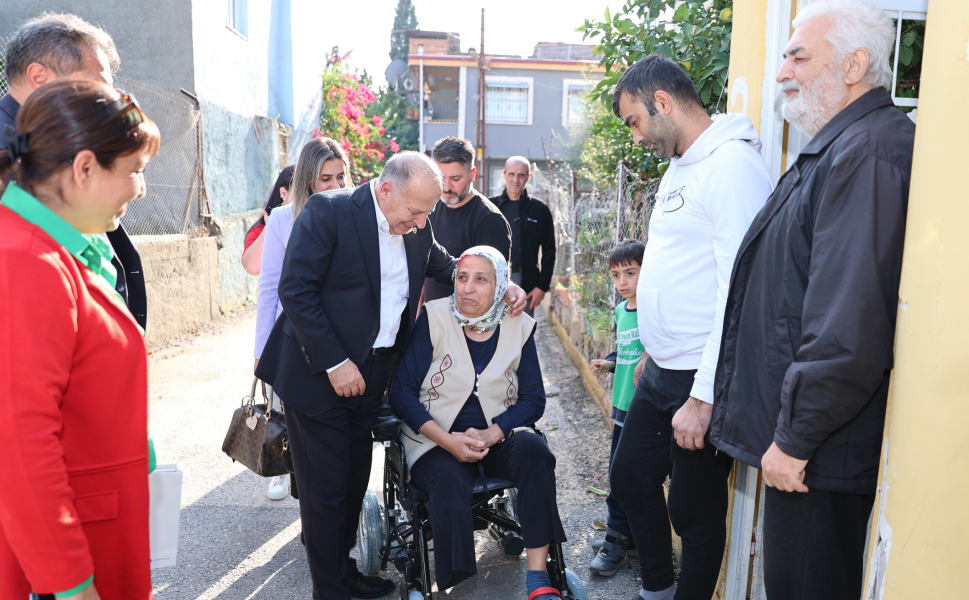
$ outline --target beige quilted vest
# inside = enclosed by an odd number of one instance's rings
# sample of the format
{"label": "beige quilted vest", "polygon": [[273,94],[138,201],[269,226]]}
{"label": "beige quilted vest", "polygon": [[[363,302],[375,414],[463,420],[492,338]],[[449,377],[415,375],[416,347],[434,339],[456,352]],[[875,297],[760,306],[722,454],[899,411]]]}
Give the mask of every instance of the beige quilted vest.
{"label": "beige quilted vest", "polygon": [[[463,329],[451,312],[449,297],[425,303],[424,308],[427,313],[433,353],[431,365],[421,387],[419,399],[437,424],[448,432],[475,388],[476,374]],[[499,337],[494,355],[481,374],[477,376],[478,396],[486,421],[490,424],[493,418],[501,414],[518,399],[518,382],[517,371],[523,347],[535,329],[535,320],[523,313],[515,317],[505,316],[497,333]],[[408,465],[413,466],[419,458],[438,444],[421,434],[417,434],[405,423],[403,427],[403,441]]]}

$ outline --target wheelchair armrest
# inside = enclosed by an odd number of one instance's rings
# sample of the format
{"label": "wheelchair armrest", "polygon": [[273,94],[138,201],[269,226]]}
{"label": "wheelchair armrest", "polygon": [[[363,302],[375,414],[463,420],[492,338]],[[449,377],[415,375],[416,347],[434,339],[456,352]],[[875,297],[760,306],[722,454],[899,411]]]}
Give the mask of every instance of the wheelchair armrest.
{"label": "wheelchair armrest", "polygon": [[397,440],[400,436],[402,425],[402,420],[395,414],[390,406],[386,401],[386,395],[385,400],[381,405],[371,427],[371,432],[375,441],[382,442],[392,442]]}

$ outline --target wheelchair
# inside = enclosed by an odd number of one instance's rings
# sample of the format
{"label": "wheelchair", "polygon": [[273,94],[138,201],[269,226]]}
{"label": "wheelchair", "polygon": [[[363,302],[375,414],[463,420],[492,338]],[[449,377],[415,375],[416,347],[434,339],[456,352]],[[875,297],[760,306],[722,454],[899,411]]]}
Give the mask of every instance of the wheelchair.
{"label": "wheelchair", "polygon": [[[367,491],[358,529],[358,546],[361,556],[358,566],[363,573],[371,575],[386,569],[391,562],[405,579],[399,586],[399,600],[432,600],[433,575],[430,568],[429,547],[433,534],[425,503],[427,499],[423,491],[410,481],[403,444],[400,440],[400,421],[391,412],[388,405],[375,422],[372,432],[375,440],[383,443],[386,451],[382,506],[374,491]],[[525,549],[517,516],[517,491],[510,480],[486,477],[481,470],[474,479],[471,508],[475,531],[487,530],[507,556],[520,557]],[[566,567],[561,544],[551,544],[546,567],[552,587],[558,590],[564,600],[588,600],[585,585],[575,573]],[[544,433],[534,430],[546,440]]]}

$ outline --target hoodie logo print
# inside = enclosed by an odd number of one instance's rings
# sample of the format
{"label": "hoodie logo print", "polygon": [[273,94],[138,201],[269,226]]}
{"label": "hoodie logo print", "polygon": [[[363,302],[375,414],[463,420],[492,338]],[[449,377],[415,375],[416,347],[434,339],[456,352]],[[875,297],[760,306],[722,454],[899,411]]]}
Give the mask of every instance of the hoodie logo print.
{"label": "hoodie logo print", "polygon": [[[686,186],[683,186],[665,196],[662,200],[663,212],[666,213],[670,213],[675,212],[683,207],[685,203],[682,193]],[[666,208],[672,203],[675,207],[671,209]]]}

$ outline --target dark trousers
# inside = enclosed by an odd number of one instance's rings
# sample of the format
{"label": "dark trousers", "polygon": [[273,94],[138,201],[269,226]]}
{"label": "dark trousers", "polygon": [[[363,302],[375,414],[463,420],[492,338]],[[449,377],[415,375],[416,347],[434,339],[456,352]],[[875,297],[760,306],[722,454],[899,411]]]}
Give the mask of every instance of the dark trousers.
{"label": "dark trousers", "polygon": [[766,491],[764,514],[764,571],[767,596],[770,600],[857,600],[861,595],[864,573],[863,554],[875,494],[850,494],[811,489],[807,493],[785,492],[768,487]]}
{"label": "dark trousers", "polygon": [[373,443],[370,428],[387,385],[388,363],[385,355],[370,356],[360,369],[367,388],[363,395],[344,398],[337,396],[331,406],[318,415],[310,417],[288,406],[285,412],[296,480],[300,495],[299,504],[306,551],[313,584],[313,598],[320,600],[345,600],[350,598],[347,582],[348,573],[357,568],[347,556],[354,545],[360,512],[370,475]]}
{"label": "dark trousers", "polygon": [[[619,502],[615,499],[614,495],[611,491],[606,500],[608,512],[607,517],[607,526],[615,530],[624,535],[631,535],[628,519]],[[609,470],[611,474],[613,462],[622,432],[623,427],[619,425],[614,425],[612,437],[609,464]]]}
{"label": "dark trousers", "polygon": [[[472,482],[478,471],[478,463],[462,463],[441,447],[435,447],[419,458],[411,470],[412,479],[425,493],[428,499],[425,503],[433,532],[435,576],[439,591],[447,589],[476,573],[473,520],[471,512]],[[485,476],[511,480],[518,490],[518,515],[526,548],[540,548],[548,544],[564,543],[566,538],[556,506],[555,458],[543,439],[534,433],[520,432],[490,448],[488,455],[481,461]]]}
{"label": "dark trousers", "polygon": [[[613,493],[627,515],[639,555],[643,590],[661,592],[674,584],[670,522],[682,539],[683,551],[680,580],[675,596],[676,600],[709,600],[715,589],[720,570],[726,538],[727,481],[733,460],[726,455],[719,453],[709,444],[697,451],[684,450],[675,443],[671,423],[673,415],[688,399],[694,380],[695,371],[662,370],[652,359],[648,359],[627,414],[610,475]],[[668,474],[671,478],[668,503],[664,497],[663,484]]]}

